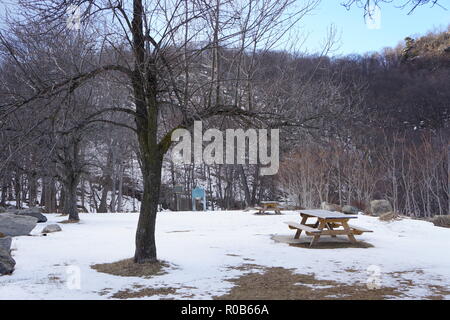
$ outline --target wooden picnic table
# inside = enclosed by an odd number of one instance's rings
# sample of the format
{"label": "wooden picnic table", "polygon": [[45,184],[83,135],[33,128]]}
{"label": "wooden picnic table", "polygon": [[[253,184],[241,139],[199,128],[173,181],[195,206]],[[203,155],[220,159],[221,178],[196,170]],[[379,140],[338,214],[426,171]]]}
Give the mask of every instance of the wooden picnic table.
{"label": "wooden picnic table", "polygon": [[264,214],[268,211],[274,211],[276,215],[277,214],[281,214],[281,211],[283,208],[278,201],[261,201],[260,203],[260,207],[256,207],[254,208],[258,210],[257,214]]}
{"label": "wooden picnic table", "polygon": [[[286,222],[290,229],[294,229],[297,230],[294,238],[299,239],[303,230],[306,234],[313,237],[310,243],[310,247],[316,244],[322,235],[334,237],[338,235],[346,235],[352,243],[357,243],[356,239],[353,235],[359,235],[365,232],[373,232],[367,229],[350,225],[347,223],[351,219],[356,219],[358,216],[343,214],[343,213],[331,211],[314,209],[315,210],[300,210],[300,215],[302,218],[300,223],[292,222]],[[307,223],[308,218],[316,218],[315,223]]]}

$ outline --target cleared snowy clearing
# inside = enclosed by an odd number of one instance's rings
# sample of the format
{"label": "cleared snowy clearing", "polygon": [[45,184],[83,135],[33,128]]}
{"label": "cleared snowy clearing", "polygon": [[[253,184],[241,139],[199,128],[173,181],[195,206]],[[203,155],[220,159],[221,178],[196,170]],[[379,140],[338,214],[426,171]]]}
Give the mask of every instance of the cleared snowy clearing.
{"label": "cleared snowy clearing", "polygon": [[[175,298],[207,299],[225,294],[233,287],[233,283],[227,280],[238,277],[249,271],[237,267],[248,264],[270,267],[294,268],[297,273],[314,275],[316,279],[332,280],[345,284],[365,284],[369,276],[367,268],[374,265],[381,269],[381,287],[396,287],[405,295],[399,298],[422,298],[437,294],[431,289],[434,285],[446,288],[443,298],[450,299],[450,257],[449,253],[450,229],[436,227],[427,222],[409,219],[391,222],[381,222],[377,218],[361,215],[353,224],[375,231],[356,238],[372,244],[372,248],[312,249],[295,247],[272,240],[273,235],[294,235],[283,222],[298,218],[294,211],[277,216],[256,216],[249,212],[229,211],[225,212],[161,212],[157,219],[157,242],[159,259],[166,261],[172,265],[166,274],[147,279],[135,277],[121,277],[98,272],[90,268],[92,264],[112,262],[132,257],[134,250],[134,239],[138,213],[81,214],[80,224],[62,224],[63,231],[42,236],[40,232],[46,225],[64,220],[64,217],[48,214],[48,222],[37,226],[32,232],[32,236],[14,238],[12,248],[17,265],[13,275],[0,277],[0,299],[106,299],[121,290],[133,290],[137,288],[177,288],[176,292],[149,296],[144,299]],[[67,282],[75,269],[79,268],[81,277],[80,289],[69,289]],[[324,236],[321,241],[328,240]]]}

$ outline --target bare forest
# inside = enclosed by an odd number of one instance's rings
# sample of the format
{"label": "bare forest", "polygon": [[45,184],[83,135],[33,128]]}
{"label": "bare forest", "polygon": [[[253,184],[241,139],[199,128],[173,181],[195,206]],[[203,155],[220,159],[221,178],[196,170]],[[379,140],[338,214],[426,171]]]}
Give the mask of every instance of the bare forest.
{"label": "bare forest", "polygon": [[[0,206],[30,207],[41,206],[48,213],[65,213],[72,220],[79,220],[79,212],[141,212],[136,237],[135,263],[156,261],[154,238],[156,213],[166,210],[190,209],[191,191],[199,185],[206,190],[208,209],[242,209],[254,206],[263,200],[279,200],[294,208],[317,208],[324,201],[368,210],[370,200],[388,198],[396,212],[409,216],[420,217],[449,214],[450,154],[450,27],[413,38],[400,39],[397,47],[362,55],[334,56],[330,53],[337,40],[335,30],[330,27],[322,52],[307,55],[300,50],[279,49],[279,43],[292,36],[292,27],[319,4],[317,0],[293,1],[289,0],[139,1],[29,1],[20,1],[21,9],[8,17],[0,33]],[[258,164],[209,164],[176,165],[170,160],[171,134],[177,127],[190,129],[196,119],[213,128],[280,128],[280,169],[276,176],[260,176]],[[81,7],[80,29],[67,28],[67,11],[69,3]],[[348,6],[364,6],[363,1],[348,1]],[[174,193],[177,186],[182,186],[183,193]]]}

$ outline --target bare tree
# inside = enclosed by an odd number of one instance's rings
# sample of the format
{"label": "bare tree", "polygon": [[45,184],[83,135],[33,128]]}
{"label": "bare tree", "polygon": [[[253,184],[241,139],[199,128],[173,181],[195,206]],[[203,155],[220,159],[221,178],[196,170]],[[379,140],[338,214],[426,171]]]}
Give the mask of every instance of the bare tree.
{"label": "bare tree", "polygon": [[[228,116],[266,119],[270,112],[254,112],[237,108],[235,104],[216,101],[205,106],[192,94],[205,87],[205,83],[220,83],[218,77],[196,78],[187,95],[182,93],[188,85],[186,66],[193,67],[201,54],[210,50],[217,50],[218,45],[232,47],[243,33],[256,35],[260,42],[278,37],[298,21],[299,17],[313,8],[318,2],[313,0],[297,1],[287,0],[252,1],[248,3],[228,0],[216,1],[216,5],[211,6],[208,1],[159,1],[155,3],[141,0],[127,1],[68,1],[62,2],[53,0],[43,1],[29,0],[20,2],[27,9],[23,11],[27,22],[31,20],[59,31],[64,28],[60,23],[70,5],[79,5],[82,9],[84,22],[102,21],[95,26],[103,33],[98,42],[115,49],[116,59],[111,61],[99,60],[91,64],[88,71],[74,72],[49,86],[36,87],[27,95],[5,105],[4,109],[19,108],[36,99],[49,98],[66,91],[74,91],[91,79],[107,72],[119,72],[126,78],[131,91],[133,106],[129,108],[115,107],[104,109],[113,112],[123,112],[133,116],[135,120],[135,127],[129,127],[138,134],[139,154],[144,185],[144,191],[136,236],[136,250],[134,260],[138,263],[155,262],[157,257],[155,242],[155,224],[161,183],[161,173],[163,157],[171,145],[171,132],[178,127],[190,127],[194,120]],[[241,12],[247,11],[251,2],[254,15],[243,30]],[[164,120],[170,115],[175,120],[170,123]],[[210,31],[214,34],[211,42]]]}

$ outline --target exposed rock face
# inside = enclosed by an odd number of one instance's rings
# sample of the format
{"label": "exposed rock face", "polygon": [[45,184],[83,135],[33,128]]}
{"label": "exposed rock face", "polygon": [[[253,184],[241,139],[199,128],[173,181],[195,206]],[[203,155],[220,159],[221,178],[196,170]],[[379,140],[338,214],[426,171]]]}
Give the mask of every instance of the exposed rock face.
{"label": "exposed rock face", "polygon": [[7,236],[13,236],[11,237],[17,236],[28,235],[35,227],[37,223],[38,219],[34,217],[22,215],[18,215],[9,213],[2,213],[0,216],[0,232]]}
{"label": "exposed rock face", "polygon": [[8,252],[10,252],[11,248],[12,240],[12,238],[8,236],[4,237],[0,237],[0,249],[2,248]]}
{"label": "exposed rock face", "polygon": [[379,216],[384,213],[392,212],[394,210],[393,209],[389,201],[387,200],[374,200],[370,202],[371,213],[376,216]]}
{"label": "exposed rock face", "polygon": [[61,227],[57,224],[49,224],[51,225],[47,225],[42,231],[42,233],[49,233],[62,231]]}
{"label": "exposed rock face", "polygon": [[15,261],[11,256],[9,251],[7,251],[0,247],[0,275],[2,275],[11,274],[14,270],[15,265]]}
{"label": "exposed rock face", "polygon": [[29,216],[34,217],[38,219],[38,223],[46,222],[48,220],[47,219],[42,213],[42,209],[38,207],[30,207],[32,208],[22,209],[9,209],[5,212],[12,214]]}
{"label": "exposed rock face", "polygon": [[440,215],[436,216],[430,221],[436,226],[448,228],[450,228],[450,215]]}
{"label": "exposed rock face", "polygon": [[357,215],[359,211],[359,209],[353,206],[348,205],[344,205],[342,209],[342,212],[346,214],[348,214]]}
{"label": "exposed rock face", "polygon": [[19,210],[17,214],[22,215],[24,215],[34,217],[38,219],[38,223],[40,223],[47,222],[47,218],[42,214],[42,209],[37,207],[33,207],[28,209]]}
{"label": "exposed rock face", "polygon": [[393,212],[386,212],[388,213],[384,213],[379,216],[379,219],[383,221],[390,221],[395,219],[396,218],[396,214]]}
{"label": "exposed rock face", "polygon": [[322,202],[321,205],[321,209],[331,211],[342,211],[342,209],[339,205],[326,202]]}

